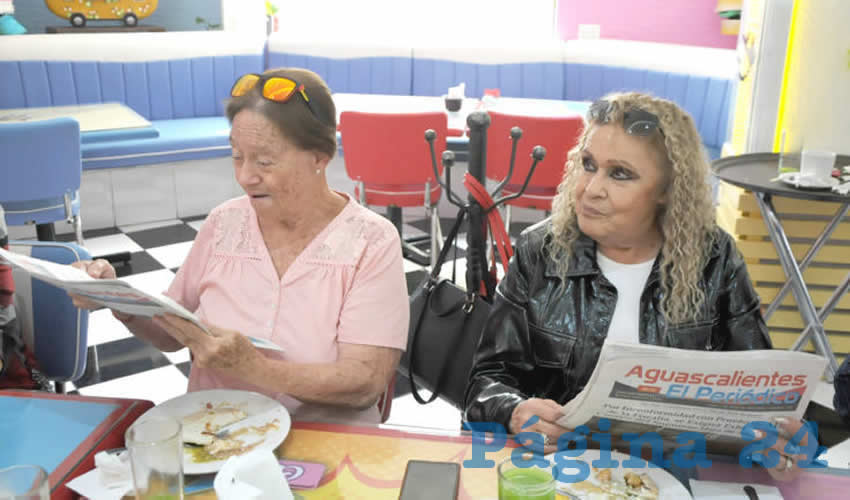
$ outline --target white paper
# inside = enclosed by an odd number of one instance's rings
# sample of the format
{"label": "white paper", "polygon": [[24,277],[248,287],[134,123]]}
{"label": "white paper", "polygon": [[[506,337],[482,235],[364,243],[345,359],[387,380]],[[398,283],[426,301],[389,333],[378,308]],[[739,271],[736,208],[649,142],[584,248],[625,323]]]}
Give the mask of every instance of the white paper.
{"label": "white paper", "polygon": [[449,87],[447,95],[450,98],[461,98],[461,99],[465,97],[465,82],[463,82],[458,85],[453,87]]}
{"label": "white paper", "polygon": [[229,458],[215,477],[214,486],[217,497],[221,500],[293,500],[294,498],[278,461],[272,452],[268,450],[259,451],[255,450],[244,455]]}
{"label": "white paper", "polygon": [[75,478],[65,485],[82,496],[94,500],[119,500],[128,494],[132,492],[132,481],[127,482],[122,485],[114,485],[110,487],[102,484],[100,480],[99,471],[95,468],[82,475]]}
{"label": "white paper", "polygon": [[713,481],[703,481],[691,479],[690,484],[691,490],[694,500],[748,500],[749,496],[744,491],[744,486],[750,486],[754,489],[760,500],[784,500],[778,488],[771,486],[749,483],[732,483]]}
{"label": "white paper", "polygon": [[[82,296],[102,306],[127,314],[150,317],[167,313],[173,314],[192,322],[206,332],[210,333],[206,326],[191,312],[169,297],[162,294],[145,292],[120,279],[94,279],[83,271],[68,265],[63,265],[19,254],[0,248],[0,260],[26,272],[33,277],[65,290],[69,293]],[[281,351],[280,347],[268,340],[248,336],[249,340],[258,348]]]}

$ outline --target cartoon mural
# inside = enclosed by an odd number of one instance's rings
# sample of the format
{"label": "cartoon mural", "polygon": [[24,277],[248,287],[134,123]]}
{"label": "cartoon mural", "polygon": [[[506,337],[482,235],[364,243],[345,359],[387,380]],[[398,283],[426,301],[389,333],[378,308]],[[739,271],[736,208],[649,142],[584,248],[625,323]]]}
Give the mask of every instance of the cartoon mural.
{"label": "cartoon mural", "polygon": [[139,19],[148,17],[155,11],[158,5],[158,0],[44,0],[50,11],[61,18],[68,19],[74,27],[84,27],[89,20],[122,20],[126,26],[136,26]]}

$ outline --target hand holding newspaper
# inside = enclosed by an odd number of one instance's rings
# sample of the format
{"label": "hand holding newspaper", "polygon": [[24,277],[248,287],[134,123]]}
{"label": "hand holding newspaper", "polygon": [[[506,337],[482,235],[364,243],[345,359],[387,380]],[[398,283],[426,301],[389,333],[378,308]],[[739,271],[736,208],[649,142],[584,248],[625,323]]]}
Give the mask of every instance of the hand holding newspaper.
{"label": "hand holding newspaper", "polygon": [[[94,279],[85,272],[76,268],[11,252],[0,248],[0,262],[4,261],[10,265],[27,273],[33,277],[65,290],[70,294],[82,296],[100,305],[126,314],[151,317],[167,313],[173,314],[192,322],[206,332],[210,333],[207,327],[191,312],[172,299],[162,294],[145,292],[120,279]],[[270,341],[248,336],[249,340],[258,348],[282,351],[280,347]]]}
{"label": "hand holding newspaper", "polygon": [[563,406],[564,415],[557,423],[571,430],[585,423],[593,428],[601,418],[611,421],[611,434],[659,432],[667,442],[682,432],[699,432],[724,451],[743,447],[742,428],[753,421],[770,421],[777,418],[801,419],[827,362],[823,357],[807,353],[783,350],[731,351],[702,351],[677,349],[640,344],[605,342],[594,370],[584,390]]}

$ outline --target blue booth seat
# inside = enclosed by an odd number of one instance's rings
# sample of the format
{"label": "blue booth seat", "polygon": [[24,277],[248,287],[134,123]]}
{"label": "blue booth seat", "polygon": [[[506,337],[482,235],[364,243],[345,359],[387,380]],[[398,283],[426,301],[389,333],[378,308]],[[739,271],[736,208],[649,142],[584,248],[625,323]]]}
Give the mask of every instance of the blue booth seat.
{"label": "blue booth seat", "polygon": [[152,120],[152,125],[158,132],[158,137],[90,143],[82,145],[82,167],[86,170],[175,162],[229,156],[232,151],[229,140],[230,126],[226,118],[221,116],[167,120]]}
{"label": "blue booth seat", "polygon": [[265,39],[222,32],[139,34],[84,34],[72,36],[33,35],[3,39],[4,49],[0,55],[0,108],[38,107],[113,102],[123,103],[151,122],[160,137],[142,136],[122,140],[92,141],[83,140],[83,169],[141,165],[177,160],[228,156],[230,151],[227,133],[221,133],[228,126],[223,114],[231,86],[237,77],[245,73],[264,71]]}
{"label": "blue booth seat", "polygon": [[[467,97],[481,97],[487,88],[498,88],[502,96],[591,101],[613,91],[644,90],[676,102],[692,114],[709,156],[716,159],[729,136],[731,108],[734,102],[736,61],[733,50],[610,40],[523,42],[506,47],[450,46],[436,38],[424,44],[410,42],[391,45],[348,41],[288,39],[288,33],[276,33],[269,37],[212,31],[196,32],[3,36],[0,54],[0,109],[110,102],[124,103],[152,122],[153,128],[130,137],[107,131],[96,138],[82,137],[83,181],[81,191],[87,229],[197,215],[235,194],[229,167],[228,125],[222,114],[233,82],[241,74],[284,66],[298,66],[314,70],[329,83],[332,92],[407,95],[442,95],[451,87],[465,81]],[[131,201],[139,175],[126,168],[150,166],[159,188],[155,195],[157,210],[141,212]],[[199,183],[204,182],[203,196],[189,202],[181,190]]]}

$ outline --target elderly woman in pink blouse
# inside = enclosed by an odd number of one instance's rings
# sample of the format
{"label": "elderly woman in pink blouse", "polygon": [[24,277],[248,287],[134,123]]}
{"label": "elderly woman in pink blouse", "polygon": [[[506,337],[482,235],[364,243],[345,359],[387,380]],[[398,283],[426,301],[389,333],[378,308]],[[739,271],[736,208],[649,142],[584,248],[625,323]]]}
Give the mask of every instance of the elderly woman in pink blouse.
{"label": "elderly woman in pink blouse", "polygon": [[[409,310],[399,237],[392,225],[345,194],[329,189],[324,172],[336,151],[336,111],[327,86],[314,72],[287,68],[242,77],[235,83],[226,112],[232,126],[230,138],[236,178],[247,195],[223,203],[211,212],[201,228],[186,259],[166,294],[194,313],[209,327],[210,335],[186,320],[170,315],[152,319],[113,312],[134,334],[166,352],[188,347],[193,356],[188,390],[228,388],[258,391],[279,400],[299,419],[341,419],[378,422],[376,402],[392,377],[406,343]],[[94,278],[112,278],[116,271],[104,260],[80,264]],[[271,340],[283,348],[282,354],[255,348],[245,335]],[[76,297],[79,307],[93,306]]]}

